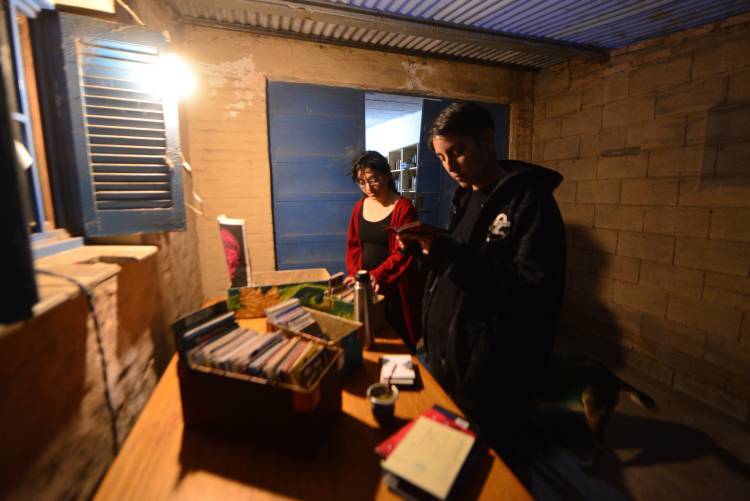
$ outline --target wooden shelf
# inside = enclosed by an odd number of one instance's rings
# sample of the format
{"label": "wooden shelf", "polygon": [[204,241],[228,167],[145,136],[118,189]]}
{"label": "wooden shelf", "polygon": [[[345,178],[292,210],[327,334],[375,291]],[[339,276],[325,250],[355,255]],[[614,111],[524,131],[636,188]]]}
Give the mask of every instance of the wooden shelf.
{"label": "wooden shelf", "polygon": [[[396,178],[397,186],[401,194],[416,194],[415,188],[417,180],[418,166],[418,144],[412,144],[389,152],[388,157],[389,163],[391,167],[391,172]],[[409,189],[403,189],[406,185]],[[402,164],[407,164],[403,167],[402,168]]]}

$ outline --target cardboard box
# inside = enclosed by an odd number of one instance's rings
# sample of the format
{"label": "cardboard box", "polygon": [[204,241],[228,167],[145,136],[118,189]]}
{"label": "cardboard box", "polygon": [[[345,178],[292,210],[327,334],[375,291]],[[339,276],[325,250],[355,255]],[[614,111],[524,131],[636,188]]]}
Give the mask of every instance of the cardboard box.
{"label": "cardboard box", "polygon": [[[294,334],[309,339],[314,339],[330,346],[337,346],[343,350],[343,359],[342,376],[346,376],[362,364],[362,342],[364,334],[362,323],[308,308],[304,308],[309,311],[324,333],[329,336],[330,340],[324,340],[302,332],[294,332]],[[283,327],[268,323],[269,330],[275,330]]]}
{"label": "cardboard box", "polygon": [[[221,434],[257,445],[302,455],[313,453],[324,439],[326,430],[331,427],[341,410],[341,367],[343,363],[343,350],[332,343],[328,343],[329,361],[314,382],[308,388],[254,376],[201,366],[189,362],[184,351],[180,351],[177,365],[183,416],[186,428]],[[191,316],[200,324],[208,318],[227,311],[224,303],[210,306],[172,324],[177,347],[185,346],[180,336],[196,322],[190,323]]]}
{"label": "cardboard box", "polygon": [[[324,268],[311,269],[288,270],[253,273],[253,287],[232,288],[228,290],[228,303],[229,309],[235,311],[237,318],[258,318],[263,317],[265,308],[294,297],[298,298],[303,306],[351,320],[353,316],[353,303],[337,299],[333,299],[327,296],[329,274]],[[384,296],[376,294],[373,307],[373,332],[378,332],[385,327],[385,315]]]}
{"label": "cardboard box", "polygon": [[293,297],[298,297],[303,305],[309,306],[324,302],[324,293],[327,289],[329,275],[326,269],[314,269],[288,270],[253,273],[253,287],[229,288],[228,293],[228,303],[229,309],[235,311],[238,318],[256,318],[263,317],[265,308],[272,306]]}

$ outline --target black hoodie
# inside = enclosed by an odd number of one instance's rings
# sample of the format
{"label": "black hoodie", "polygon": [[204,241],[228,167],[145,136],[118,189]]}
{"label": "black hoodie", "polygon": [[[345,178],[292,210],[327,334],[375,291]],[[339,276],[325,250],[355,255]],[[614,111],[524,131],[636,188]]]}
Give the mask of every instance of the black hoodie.
{"label": "black hoodie", "polygon": [[436,238],[426,259],[431,269],[423,302],[423,325],[437,327],[424,330],[430,369],[438,381],[467,415],[489,434],[521,413],[532,397],[552,349],[562,300],[565,277],[565,236],[563,222],[552,192],[562,180],[561,175],[548,169],[523,162],[506,160],[499,162],[506,174],[499,180],[482,207],[467,243],[455,238],[455,230],[464,213],[471,195],[471,188],[456,190],[453,201],[447,234]]}

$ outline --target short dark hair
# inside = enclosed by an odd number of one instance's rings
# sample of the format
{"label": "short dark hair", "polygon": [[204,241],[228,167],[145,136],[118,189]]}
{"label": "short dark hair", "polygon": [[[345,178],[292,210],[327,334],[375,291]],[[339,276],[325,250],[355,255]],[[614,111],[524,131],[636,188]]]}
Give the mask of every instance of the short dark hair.
{"label": "short dark hair", "polygon": [[434,151],[433,140],[434,136],[444,136],[450,134],[464,136],[472,139],[475,143],[479,143],[485,130],[490,129],[494,130],[495,126],[491,115],[487,109],[475,103],[469,102],[452,103],[447,107],[437,116],[428,132],[427,138],[429,147]]}
{"label": "short dark hair", "polygon": [[352,167],[350,173],[352,179],[356,184],[359,180],[359,173],[365,169],[370,169],[387,179],[387,185],[390,190],[397,192],[396,186],[391,171],[388,161],[383,155],[376,151],[368,150],[359,155],[352,163]]}

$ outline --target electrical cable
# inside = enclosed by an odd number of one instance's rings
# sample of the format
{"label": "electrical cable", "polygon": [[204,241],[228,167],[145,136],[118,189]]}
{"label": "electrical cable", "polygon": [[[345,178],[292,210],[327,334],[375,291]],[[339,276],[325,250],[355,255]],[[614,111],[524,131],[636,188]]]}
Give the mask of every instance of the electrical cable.
{"label": "electrical cable", "polygon": [[126,4],[123,0],[116,0],[116,3],[129,13],[130,16],[135,20],[137,24],[141,26],[145,26],[145,25],[138,15],[134,12],[130,6]]}
{"label": "electrical cable", "polygon": [[103,376],[104,390],[104,394],[105,400],[111,420],[112,444],[113,454],[116,456],[119,451],[120,446],[117,428],[117,412],[114,406],[109,383],[108,368],[105,355],[99,319],[94,304],[94,292],[92,288],[73,277],[53,271],[41,269],[34,269],[37,273],[51,276],[65,280],[74,284],[84,293],[87,299],[88,308],[92,316]]}

